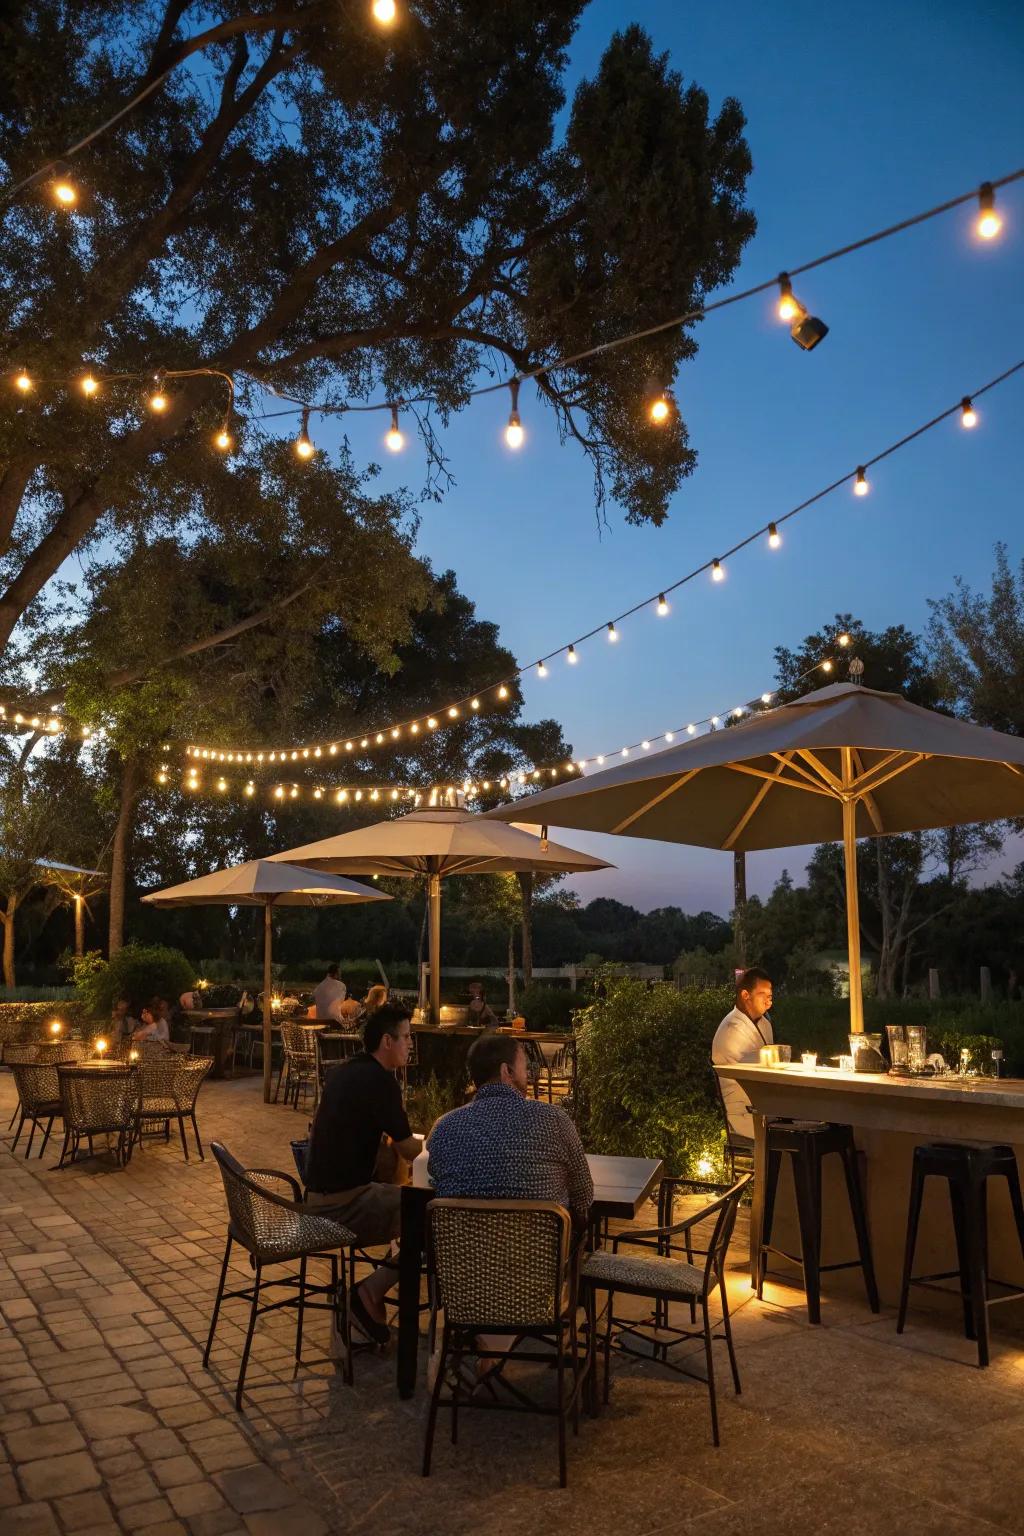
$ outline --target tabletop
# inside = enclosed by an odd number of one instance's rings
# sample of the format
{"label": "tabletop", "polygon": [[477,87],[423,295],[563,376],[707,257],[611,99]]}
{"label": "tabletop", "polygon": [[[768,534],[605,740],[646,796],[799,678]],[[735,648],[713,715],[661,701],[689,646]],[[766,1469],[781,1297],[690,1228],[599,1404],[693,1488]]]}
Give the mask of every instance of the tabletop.
{"label": "tabletop", "polygon": [[99,1071],[108,1072],[117,1070],[126,1073],[137,1070],[137,1063],[124,1062],[118,1059],[112,1060],[88,1060],[77,1062],[56,1063],[57,1071]]}
{"label": "tabletop", "polygon": [[[663,1165],[661,1159],[586,1154],[594,1184],[594,1199],[591,1213],[596,1217],[633,1218],[655,1189],[662,1175]],[[424,1150],[412,1163],[412,1184],[415,1189],[429,1191],[431,1187],[427,1171],[428,1155]]]}

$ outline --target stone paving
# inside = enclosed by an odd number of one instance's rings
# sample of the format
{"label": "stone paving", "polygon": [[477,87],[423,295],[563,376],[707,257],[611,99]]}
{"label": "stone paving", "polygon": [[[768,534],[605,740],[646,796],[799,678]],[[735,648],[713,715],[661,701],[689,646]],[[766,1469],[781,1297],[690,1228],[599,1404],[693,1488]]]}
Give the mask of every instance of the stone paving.
{"label": "stone paving", "polygon": [[[293,1321],[284,1313],[261,1320],[254,1343],[244,1415],[235,1414],[232,1397],[246,1308],[226,1303],[209,1372],[200,1363],[226,1228],[223,1195],[214,1159],[184,1163],[179,1146],[150,1142],[125,1171],[102,1159],[56,1173],[54,1152],[28,1162],[0,1148],[0,1529],[4,1536],[130,1532],[154,1536],[318,1536],[327,1532],[406,1536],[443,1532],[533,1536],[542,1521],[571,1533],[616,1527],[633,1536],[857,1531],[942,1536],[1024,1531],[1024,1310],[1014,1305],[996,1312],[993,1365],[979,1373],[952,1307],[925,1313],[898,1339],[891,1314],[870,1315],[851,1274],[830,1279],[822,1329],[808,1328],[797,1291],[771,1284],[762,1305],[752,1299],[743,1269],[744,1233],[738,1230],[730,1286],[744,1394],[721,1390],[722,1447],[710,1444],[705,1387],[640,1362],[618,1372],[609,1409],[570,1443],[568,1491],[558,1490],[552,1423],[508,1415],[469,1415],[454,1449],[439,1431],[432,1478],[419,1477],[426,1394],[402,1403],[395,1392],[393,1358],[359,1354],[354,1388],[346,1388],[325,1356],[326,1320],[309,1320],[302,1367],[293,1367]],[[204,1140],[222,1139],[245,1164],[291,1169],[289,1142],[306,1121],[289,1108],[262,1105],[255,1077],[206,1086],[198,1106]],[[11,1078],[0,1075],[0,1124],[5,1125],[14,1103]],[[687,1365],[701,1375],[699,1346]]]}

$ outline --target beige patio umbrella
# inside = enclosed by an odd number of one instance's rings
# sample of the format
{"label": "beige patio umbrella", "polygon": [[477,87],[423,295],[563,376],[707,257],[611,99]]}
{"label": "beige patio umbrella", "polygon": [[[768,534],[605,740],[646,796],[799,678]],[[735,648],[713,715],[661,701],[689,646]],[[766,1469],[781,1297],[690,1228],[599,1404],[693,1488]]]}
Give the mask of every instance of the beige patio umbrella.
{"label": "beige patio umbrella", "polygon": [[489,817],[684,843],[726,850],[754,850],[843,839],[845,854],[851,1029],[863,1030],[855,838],[916,831],[1024,815],[1024,740],[916,707],[900,696],[844,682],[822,688],[788,704],[752,716],[738,724],[521,799],[487,813]]}
{"label": "beige patio umbrella", "polygon": [[216,905],[239,906],[262,906],[264,910],[263,1029],[263,1082],[265,1103],[270,1100],[272,1012],[272,911],[277,906],[306,906],[339,905],[392,900],[388,894],[320,870],[297,868],[277,860],[262,859],[227,868],[179,885],[145,895],[142,902],[158,906]]}
{"label": "beige patio umbrella", "polygon": [[315,867],[337,873],[427,877],[429,905],[430,1004],[433,1023],[440,1020],[441,879],[450,875],[526,871],[545,873],[578,873],[613,867],[605,861],[553,843],[529,829],[489,821],[460,807],[437,806],[417,811],[272,856],[276,859]]}

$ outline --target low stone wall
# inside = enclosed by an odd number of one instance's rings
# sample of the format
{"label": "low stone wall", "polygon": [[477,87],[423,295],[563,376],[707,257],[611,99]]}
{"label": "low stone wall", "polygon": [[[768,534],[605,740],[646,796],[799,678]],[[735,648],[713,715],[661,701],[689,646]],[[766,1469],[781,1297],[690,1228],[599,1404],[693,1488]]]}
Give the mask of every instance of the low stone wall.
{"label": "low stone wall", "polygon": [[43,1038],[46,1025],[52,1020],[60,1019],[66,1030],[85,1028],[87,1021],[86,1008],[80,1000],[0,1003],[0,1049],[5,1044],[27,1040]]}

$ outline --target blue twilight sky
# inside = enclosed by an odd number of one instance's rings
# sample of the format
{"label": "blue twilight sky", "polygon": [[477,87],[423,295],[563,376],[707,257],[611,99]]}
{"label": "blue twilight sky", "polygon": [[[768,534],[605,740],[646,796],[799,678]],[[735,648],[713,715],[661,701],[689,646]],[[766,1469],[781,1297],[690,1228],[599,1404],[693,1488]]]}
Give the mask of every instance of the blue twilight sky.
{"label": "blue twilight sky", "polygon": [[[799,297],[832,328],[823,345],[806,356],[790,340],[768,301],[751,301],[712,317],[699,328],[700,352],[676,383],[699,463],[661,529],[628,527],[614,509],[597,537],[588,465],[572,446],[559,447],[553,421],[528,388],[521,403],[528,444],[516,455],[501,442],[503,396],[473,404],[445,435],[458,483],[443,505],[425,507],[419,548],[440,568],[449,567],[522,662],[533,659],[682,575],[1024,356],[1024,194],[1024,184],[999,195],[1005,226],[999,241],[978,244],[971,206],[809,275],[795,285]],[[613,31],[638,20],[687,81],[697,80],[716,106],[729,94],[744,105],[754,165],[748,196],[760,224],[736,278],[743,287],[1024,164],[1024,12],[1017,0],[867,0],[856,7],[828,7],[812,0],[733,0],[730,5],[594,0],[574,42],[568,86],[594,71]],[[973,433],[952,421],[872,472],[872,495],[856,501],[844,490],[790,524],[779,552],[756,546],[734,560],[721,587],[702,580],[681,591],[667,619],[642,614],[624,626],[619,645],[590,641],[574,669],[555,663],[547,680],[526,682],[527,711],[559,718],[576,755],[590,756],[733,705],[773,685],[773,646],[796,643],[838,611],[851,611],[873,628],[895,622],[924,627],[928,598],[947,593],[956,577],[987,585],[996,539],[1021,558],[1023,374],[985,398]],[[576,881],[582,899],[608,894],[645,908],[668,903],[727,912],[732,902],[730,856],[640,840],[574,835],[567,839],[615,861],[618,871]],[[766,894],[783,866],[802,872],[809,849],[749,857],[750,891]],[[418,447],[384,465],[385,483],[418,483]],[[352,433],[356,450],[372,455],[380,421]],[[992,873],[1021,857],[1015,847]]]}

